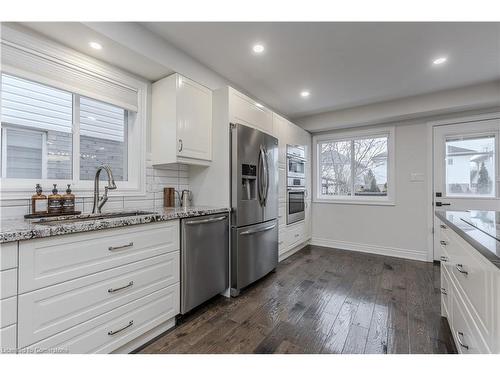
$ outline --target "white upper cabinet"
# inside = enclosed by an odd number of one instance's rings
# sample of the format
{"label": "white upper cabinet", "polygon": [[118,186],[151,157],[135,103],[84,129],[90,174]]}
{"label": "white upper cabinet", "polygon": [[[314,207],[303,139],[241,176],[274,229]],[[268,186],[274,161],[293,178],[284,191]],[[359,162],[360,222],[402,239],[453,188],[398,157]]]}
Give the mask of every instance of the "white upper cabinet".
{"label": "white upper cabinet", "polygon": [[279,154],[278,160],[280,165],[286,165],[286,157],[287,135],[287,131],[289,126],[289,121],[275,113],[273,113],[273,132],[276,137],[278,137],[279,143],[279,151],[278,156]]}
{"label": "white upper cabinet", "polygon": [[231,123],[237,123],[249,126],[263,131],[269,134],[275,135],[273,131],[273,113],[262,105],[249,97],[229,87],[229,118]]}
{"label": "white upper cabinet", "polygon": [[154,165],[178,163],[208,165],[212,157],[212,91],[205,87],[189,79],[178,74],[174,74],[156,82],[152,86],[152,131],[151,135],[152,161]]}

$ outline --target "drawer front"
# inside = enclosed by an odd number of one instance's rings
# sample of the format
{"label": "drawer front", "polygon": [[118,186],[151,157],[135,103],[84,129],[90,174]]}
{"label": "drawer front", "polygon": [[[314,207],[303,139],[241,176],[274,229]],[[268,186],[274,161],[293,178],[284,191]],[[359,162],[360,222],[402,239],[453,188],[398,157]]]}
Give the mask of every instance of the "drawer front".
{"label": "drawer front", "polygon": [[17,295],[17,269],[17,268],[0,271],[0,299],[8,298]]}
{"label": "drawer front", "polygon": [[492,334],[491,330],[492,326],[492,303],[491,299],[492,281],[488,269],[479,259],[475,249],[467,248],[468,244],[464,243],[455,233],[450,233],[450,246],[446,247],[451,249],[449,267],[450,273],[456,281],[456,283],[470,306],[471,312],[484,335],[488,337]]}
{"label": "drawer front", "polygon": [[17,267],[18,259],[17,255],[18,243],[16,242],[11,242],[9,243],[0,244],[0,271],[8,269]]}
{"label": "drawer front", "polygon": [[[441,315],[449,319],[450,321],[451,317],[450,310],[451,306],[452,290],[452,285],[450,282],[450,277],[448,272],[442,264],[441,267]],[[450,323],[451,325],[451,320]]]}
{"label": "drawer front", "polygon": [[472,318],[465,307],[459,296],[455,295],[452,299],[453,303],[453,316],[452,333],[459,353],[466,354],[489,354],[490,352],[482,338],[477,327],[475,325]]}
{"label": "drawer front", "polygon": [[19,347],[24,347],[60,332],[160,289],[179,282],[180,258],[177,251],[119,267],[25,294],[19,296]]}
{"label": "drawer front", "polygon": [[37,343],[19,351],[23,352],[42,352],[58,350],[71,353],[110,353],[162,323],[174,317],[179,313],[180,303],[180,285],[178,283],[160,290],[106,313]]}
{"label": "drawer front", "polygon": [[278,241],[279,255],[280,255],[286,252],[288,249],[286,243],[287,245],[287,237],[288,235],[286,226],[284,226],[279,228],[279,236]]}
{"label": "drawer front", "polygon": [[303,241],[305,240],[305,223],[301,222],[302,223],[294,224],[292,225],[287,228],[287,248],[291,248],[297,245]]}
{"label": "drawer front", "polygon": [[4,353],[5,354],[12,354],[16,353],[17,344],[16,341],[16,324],[4,328],[0,328],[0,354]]}
{"label": "drawer front", "polygon": [[161,254],[179,250],[179,220],[169,222],[155,223],[108,230],[27,241],[20,243],[19,260],[19,291],[23,293],[70,280],[76,278]]}
{"label": "drawer front", "polygon": [[0,329],[16,323],[17,319],[17,296],[16,296],[0,300]]}

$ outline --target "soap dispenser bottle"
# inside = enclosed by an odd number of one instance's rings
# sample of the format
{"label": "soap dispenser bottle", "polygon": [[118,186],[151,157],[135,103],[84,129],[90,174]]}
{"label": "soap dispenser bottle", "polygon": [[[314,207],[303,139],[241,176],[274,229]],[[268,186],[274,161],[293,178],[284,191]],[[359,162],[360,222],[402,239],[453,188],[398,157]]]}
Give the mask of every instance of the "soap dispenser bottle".
{"label": "soap dispenser bottle", "polygon": [[58,193],[57,186],[56,184],[53,184],[54,187],[52,191],[52,194],[48,196],[48,213],[51,214],[57,214],[62,212],[62,196]]}
{"label": "soap dispenser bottle", "polygon": [[44,195],[40,184],[36,184],[36,193],[32,196],[31,201],[31,213],[34,214],[42,214],[47,213],[47,196]]}
{"label": "soap dispenser bottle", "polygon": [[70,184],[67,185],[66,193],[62,197],[62,212],[65,213],[73,213],[75,210],[75,196],[72,192],[70,186]]}

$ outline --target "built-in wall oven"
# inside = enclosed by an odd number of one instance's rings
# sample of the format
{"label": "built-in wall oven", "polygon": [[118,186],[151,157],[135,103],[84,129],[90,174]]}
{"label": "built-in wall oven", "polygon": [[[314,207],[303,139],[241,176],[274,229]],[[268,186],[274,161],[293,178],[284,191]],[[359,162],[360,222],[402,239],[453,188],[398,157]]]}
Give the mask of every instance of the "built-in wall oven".
{"label": "built-in wall oven", "polygon": [[305,177],[305,168],[306,164],[305,151],[305,147],[298,145],[287,145],[287,224],[290,224],[301,221],[305,219],[305,200],[307,196]]}

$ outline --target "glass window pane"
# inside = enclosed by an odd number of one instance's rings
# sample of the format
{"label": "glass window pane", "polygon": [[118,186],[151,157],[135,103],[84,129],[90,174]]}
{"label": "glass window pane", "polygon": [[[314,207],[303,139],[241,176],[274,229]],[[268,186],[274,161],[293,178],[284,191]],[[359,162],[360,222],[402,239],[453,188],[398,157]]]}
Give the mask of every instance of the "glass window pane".
{"label": "glass window pane", "polygon": [[6,154],[2,156],[6,161],[2,175],[7,178],[25,178],[72,179],[72,94],[61,90],[12,76],[2,74],[1,91],[1,121],[3,130],[2,149]]}
{"label": "glass window pane", "polygon": [[333,141],[318,144],[319,150],[319,170],[321,178],[321,186],[320,194],[327,196],[346,196],[351,195],[351,141]]}
{"label": "glass window pane", "polygon": [[[80,102],[80,179],[85,180],[93,180],[98,167],[102,165],[110,165],[115,181],[126,181],[128,177],[127,160],[127,136],[128,132],[127,127],[127,111],[119,107],[94,100],[89,98],[81,97]],[[107,178],[105,173],[101,173],[101,179],[105,180]]]}
{"label": "glass window pane", "polygon": [[446,140],[446,192],[448,196],[495,197],[495,182],[496,178],[495,173],[495,136],[484,136],[482,137],[475,137]]}
{"label": "glass window pane", "polygon": [[387,196],[388,155],[387,145],[388,137],[384,137],[357,139],[354,140],[354,188],[356,196]]}

